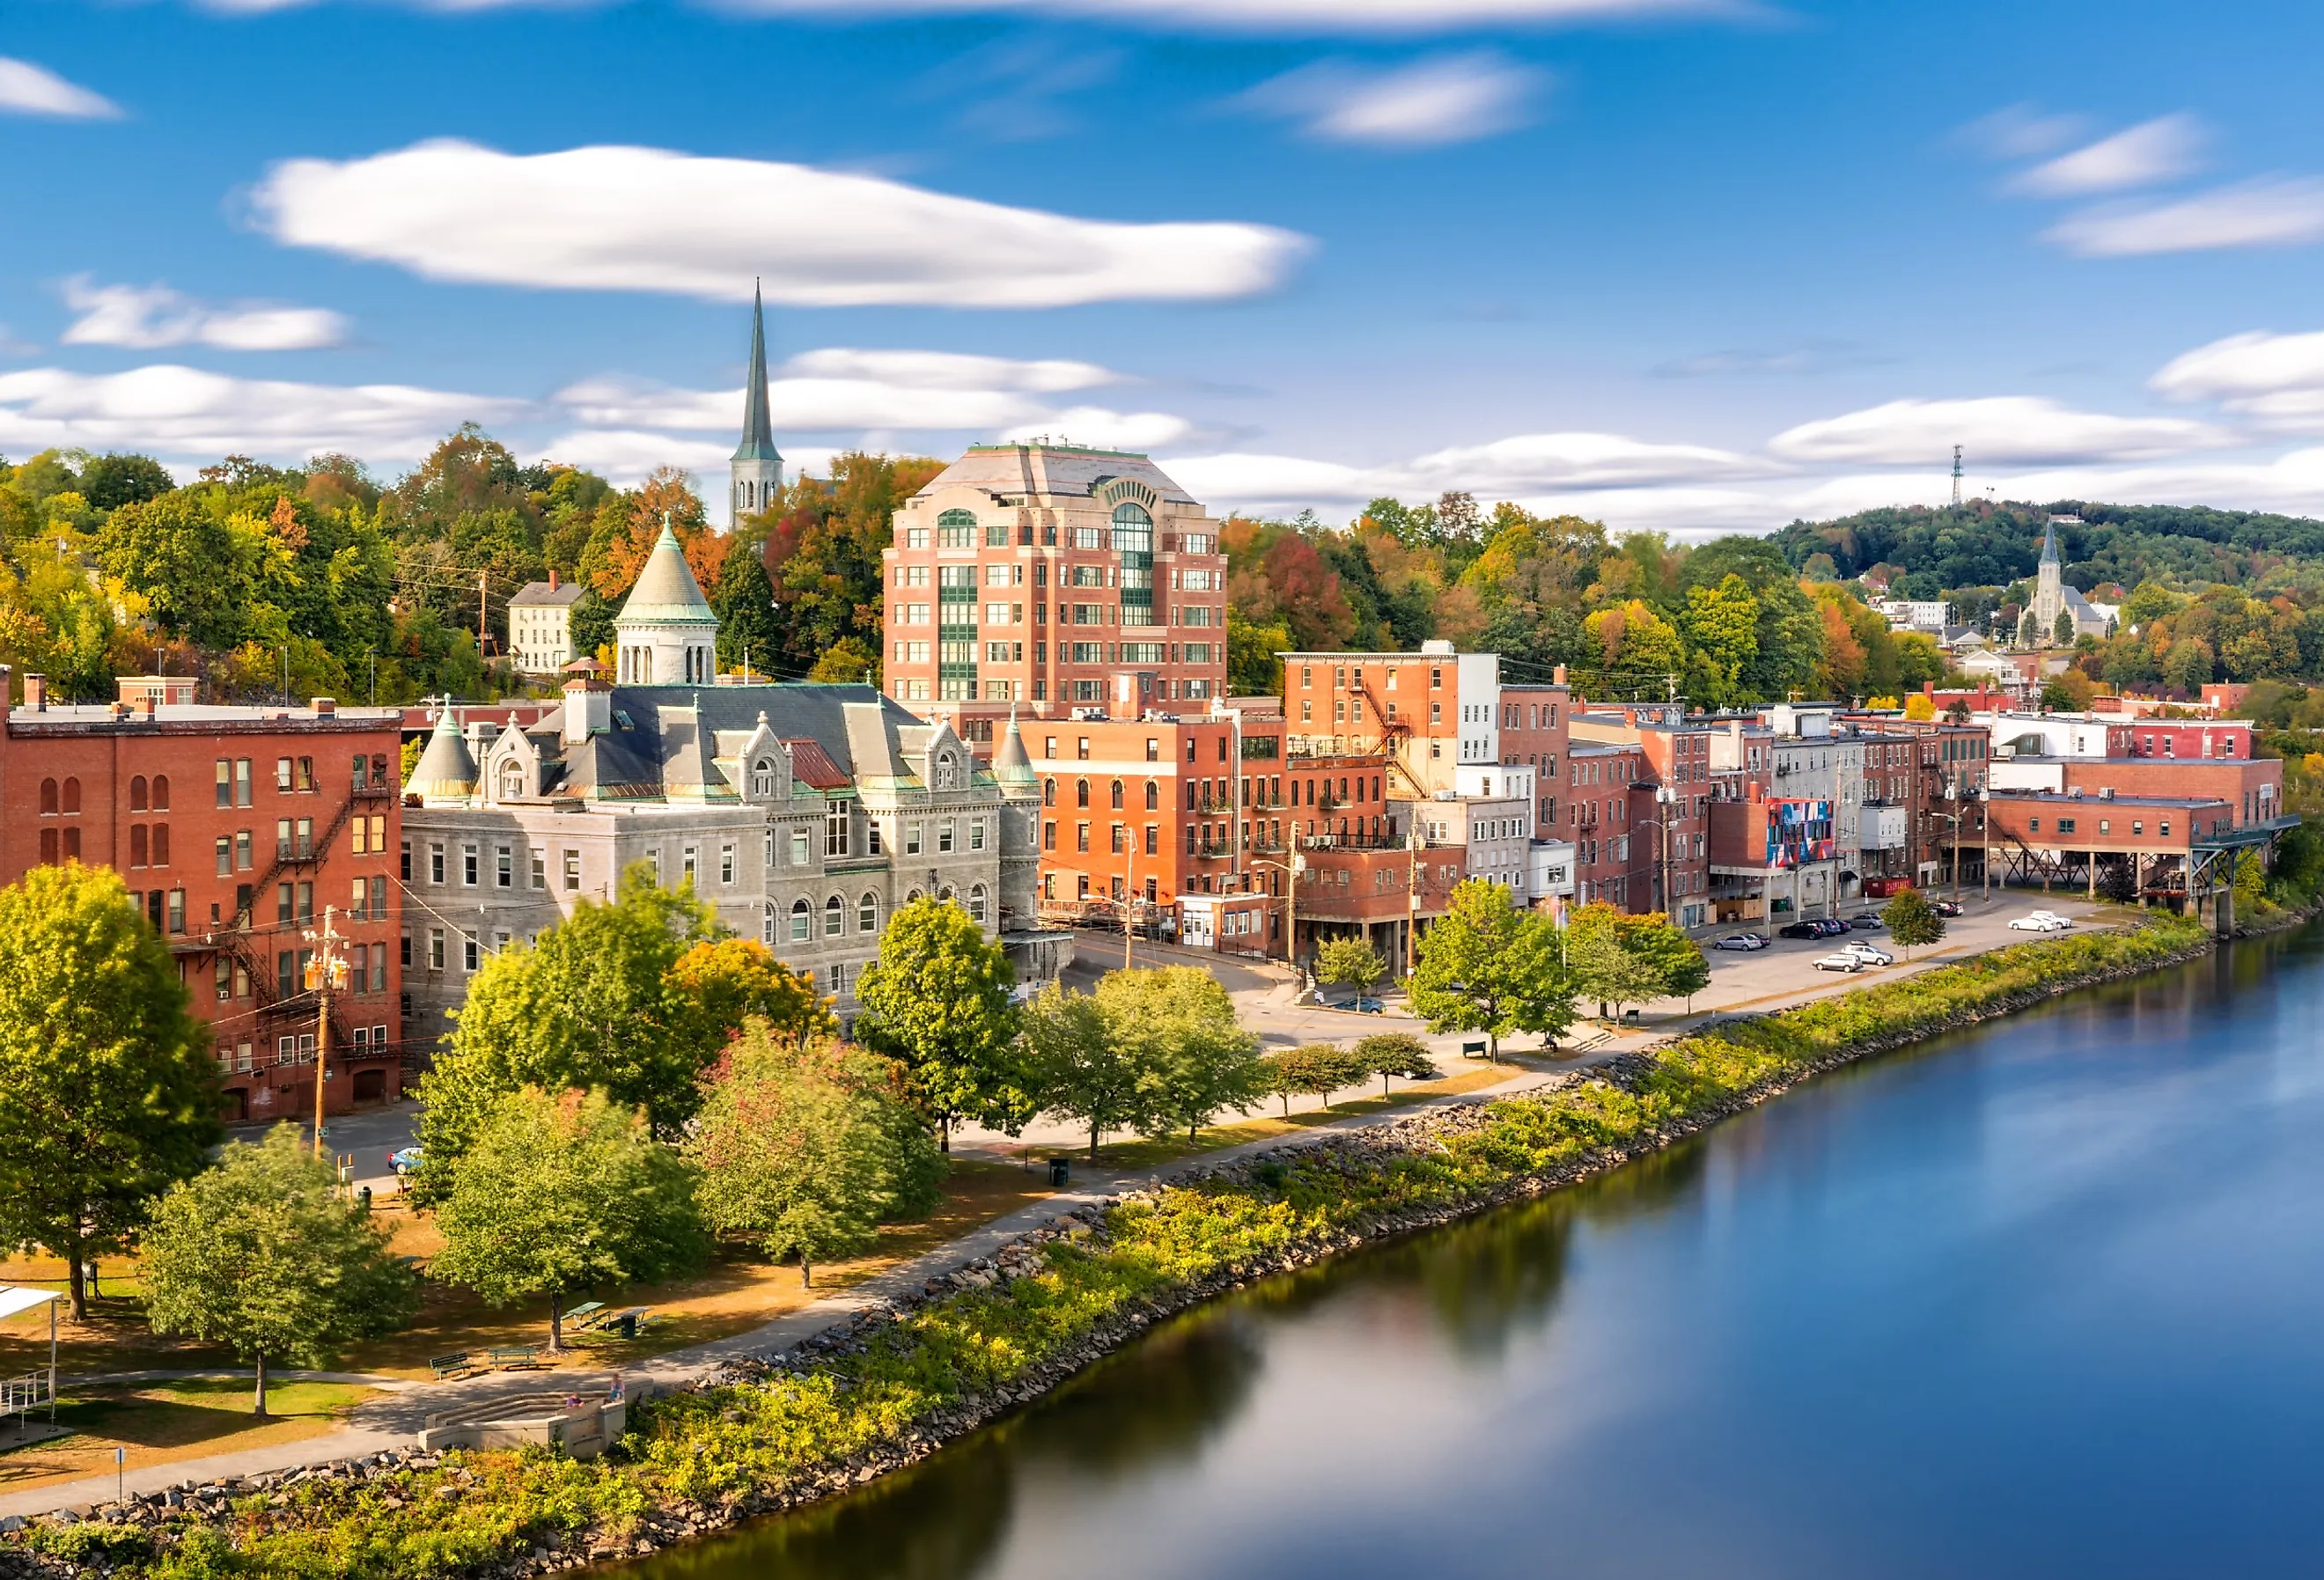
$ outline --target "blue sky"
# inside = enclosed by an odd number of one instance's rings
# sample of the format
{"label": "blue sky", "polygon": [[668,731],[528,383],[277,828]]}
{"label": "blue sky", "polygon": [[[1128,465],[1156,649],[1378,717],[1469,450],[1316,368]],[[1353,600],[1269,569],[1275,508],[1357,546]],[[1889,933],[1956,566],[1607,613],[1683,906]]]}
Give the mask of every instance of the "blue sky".
{"label": "blue sky", "polygon": [[512,445],[632,478],[667,460],[719,485],[737,413],[751,276],[768,277],[779,443],[808,467],[848,443],[946,454],[975,439],[1042,432],[1149,449],[1212,504],[1348,514],[1366,496],[1455,488],[1694,535],[1945,494],[1951,444],[1967,446],[1970,491],[2324,511],[2324,125],[2308,79],[2324,25],[2313,8],[2141,4],[1661,4],[1652,0],[890,0],[878,6],[740,0],[718,5],[106,5],[19,0],[0,39],[0,131],[14,210],[0,279],[0,455],[59,444],[146,449],[189,467],[231,448],[283,461],[345,448],[392,476],[468,416]]}

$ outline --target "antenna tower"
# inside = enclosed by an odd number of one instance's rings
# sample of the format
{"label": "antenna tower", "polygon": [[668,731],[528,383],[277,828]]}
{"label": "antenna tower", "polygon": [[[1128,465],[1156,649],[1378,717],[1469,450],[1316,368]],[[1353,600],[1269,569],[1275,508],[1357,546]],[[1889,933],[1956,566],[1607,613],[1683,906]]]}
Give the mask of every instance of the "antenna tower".
{"label": "antenna tower", "polygon": [[1951,471],[1951,504],[1958,509],[1962,504],[1962,447],[1957,443],[1953,448],[1953,462]]}

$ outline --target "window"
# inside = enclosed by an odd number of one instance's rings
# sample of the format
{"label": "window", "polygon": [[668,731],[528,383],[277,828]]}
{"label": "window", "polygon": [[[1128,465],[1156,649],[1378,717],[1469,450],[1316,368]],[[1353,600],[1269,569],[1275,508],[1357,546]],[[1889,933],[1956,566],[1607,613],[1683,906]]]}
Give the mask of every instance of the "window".
{"label": "window", "polygon": [[277,759],[275,775],[275,787],[279,793],[289,793],[292,788],[292,767],[291,759],[285,757]]}
{"label": "window", "polygon": [[955,821],[948,818],[941,820],[938,827],[938,853],[949,854],[954,850]]}
{"label": "window", "polygon": [[985,823],[982,816],[970,819],[970,850],[980,852],[985,848]]}
{"label": "window", "polygon": [[133,776],[130,786],[128,809],[132,811],[143,811],[148,809],[148,782],[144,775]]}
{"label": "window", "polygon": [[578,891],[581,885],[581,855],[577,849],[567,849],[562,852],[562,867],[565,890],[569,892]]}
{"label": "window", "polygon": [[446,941],[444,929],[438,926],[429,929],[428,942],[428,968],[439,973],[446,968]]}
{"label": "window", "polygon": [[878,901],[874,892],[867,892],[860,897],[857,910],[857,928],[859,933],[868,935],[876,933],[878,926]]}
{"label": "window", "polygon": [[689,889],[697,886],[698,875],[698,847],[689,844],[681,847],[681,883]]}
{"label": "window", "polygon": [[[227,808],[234,805],[232,763],[231,760],[217,760],[215,763],[216,780],[216,808]],[[44,805],[43,810],[51,809]]]}
{"label": "window", "polygon": [[720,882],[724,885],[731,885],[735,882],[736,847],[732,842],[722,844],[720,854]]}
{"label": "window", "polygon": [[977,546],[976,521],[973,513],[967,510],[955,508],[943,512],[937,518],[940,549],[972,549]]}
{"label": "window", "polygon": [[229,876],[234,869],[231,838],[221,835],[215,841],[216,864],[216,875],[222,877]]}
{"label": "window", "polygon": [[480,863],[479,845],[472,841],[462,845],[462,857],[463,886],[478,886],[480,874]]}
{"label": "window", "polygon": [[2057,832],[2061,835],[2068,835],[2076,832],[2077,819],[2070,818],[2059,818],[2057,821]]}
{"label": "window", "polygon": [[981,924],[986,920],[987,900],[985,886],[980,882],[971,885],[968,899],[968,910],[972,920]]}
{"label": "window", "polygon": [[789,850],[790,864],[796,867],[805,867],[810,864],[812,860],[809,834],[805,828],[792,828],[789,834]]}
{"label": "window", "polygon": [[774,790],[774,766],[771,760],[761,758],[754,765],[752,774],[752,793],[756,798],[764,799],[771,797]]}
{"label": "window", "polygon": [[530,847],[530,888],[537,892],[545,890],[547,883],[547,870],[546,853],[544,847]]}
{"label": "window", "polygon": [[827,857],[843,858],[850,855],[853,807],[846,800],[834,800],[828,805],[826,814],[825,842]]}
{"label": "window", "polygon": [[245,808],[254,806],[254,760],[250,758],[235,759],[235,806]]}
{"label": "window", "polygon": [[473,932],[463,932],[463,970],[471,975],[480,969],[481,961],[480,957],[481,952],[478,936]]}
{"label": "window", "polygon": [[503,889],[513,888],[513,852],[511,846],[504,845],[495,847],[495,886]]}
{"label": "window", "polygon": [[794,943],[806,943],[810,940],[811,931],[810,910],[807,901],[802,898],[794,901],[790,910],[789,940]]}
{"label": "window", "polygon": [[824,934],[825,938],[835,938],[843,936],[844,924],[844,907],[840,896],[834,894],[826,899],[824,919]]}

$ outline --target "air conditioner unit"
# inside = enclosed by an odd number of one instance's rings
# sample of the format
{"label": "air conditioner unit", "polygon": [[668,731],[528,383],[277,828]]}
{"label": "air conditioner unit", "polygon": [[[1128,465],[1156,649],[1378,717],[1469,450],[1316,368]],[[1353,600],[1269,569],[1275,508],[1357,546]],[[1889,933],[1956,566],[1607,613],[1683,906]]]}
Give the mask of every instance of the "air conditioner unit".
{"label": "air conditioner unit", "polygon": [[2116,788],[2111,786],[2099,788],[2098,794],[2098,799],[2110,800],[2116,798]]}

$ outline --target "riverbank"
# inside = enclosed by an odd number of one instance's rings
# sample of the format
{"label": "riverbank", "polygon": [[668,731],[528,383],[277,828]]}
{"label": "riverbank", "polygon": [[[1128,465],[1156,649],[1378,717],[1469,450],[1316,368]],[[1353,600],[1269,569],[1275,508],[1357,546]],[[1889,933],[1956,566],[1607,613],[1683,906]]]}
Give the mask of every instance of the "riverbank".
{"label": "riverbank", "polygon": [[2211,947],[2200,926],[2153,918],[2125,930],[2043,940],[1759,1020],[1732,1021],[1516,1099],[1440,1110],[1191,1171],[1163,1188],[1131,1194],[1027,1235],[991,1258],[785,1354],[737,1363],[724,1381],[650,1402],[618,1455],[586,1464],[512,1453],[388,1454],[289,1477],[134,1501],[97,1520],[42,1524],[9,1536],[9,1552],[32,1572],[60,1573],[99,1560],[119,1575],[420,1575],[540,1573],[637,1553],[828,1495],[911,1462],[1046,1391],[1168,1316],[1253,1280],[1565,1186],[1683,1139],[1821,1070],[2081,988],[2197,956]]}

